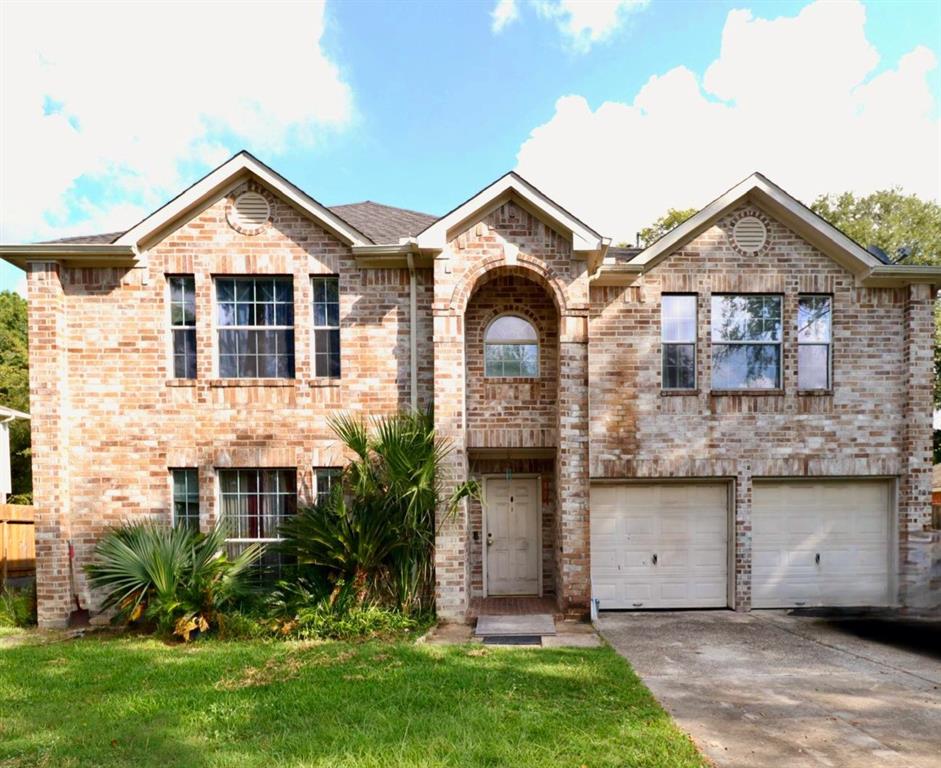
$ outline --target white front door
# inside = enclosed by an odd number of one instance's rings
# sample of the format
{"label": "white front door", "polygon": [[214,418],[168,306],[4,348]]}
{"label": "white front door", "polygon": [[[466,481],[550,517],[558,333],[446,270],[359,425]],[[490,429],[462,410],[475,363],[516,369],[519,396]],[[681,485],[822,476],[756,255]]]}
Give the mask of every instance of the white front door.
{"label": "white front door", "polygon": [[492,596],[509,595],[539,595],[540,538],[540,498],[538,477],[508,478],[490,478],[486,480],[484,497],[487,594]]}
{"label": "white front door", "polygon": [[592,592],[601,609],[700,608],[727,606],[728,588],[728,486],[723,483],[596,484],[592,486],[590,519]]}
{"label": "white front door", "polygon": [[889,604],[890,512],[892,505],[892,483],[881,480],[754,481],[752,509],[752,605],[756,608],[779,608],[797,606],[883,606]]}

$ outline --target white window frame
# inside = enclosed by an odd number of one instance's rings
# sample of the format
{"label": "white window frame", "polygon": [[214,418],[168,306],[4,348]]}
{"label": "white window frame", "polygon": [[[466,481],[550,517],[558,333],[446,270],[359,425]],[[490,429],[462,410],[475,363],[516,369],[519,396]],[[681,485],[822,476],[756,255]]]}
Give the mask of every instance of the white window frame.
{"label": "white window frame", "polygon": [[[178,273],[180,274],[166,274],[167,320],[170,329],[169,348],[169,374],[172,379],[183,381],[192,381],[198,377],[198,353],[196,335],[196,322],[197,318],[196,303],[195,274]],[[181,324],[174,324],[173,319],[173,308],[178,303],[173,300],[173,280],[192,280],[193,284],[194,314],[194,321],[193,325]],[[192,377],[178,376],[176,370],[175,336],[178,331],[194,331],[194,369]]]}
{"label": "white window frame", "polygon": [[335,483],[339,481],[342,476],[342,468],[334,466],[319,466],[313,468],[314,486],[313,490],[315,503],[319,504],[321,501],[321,490],[320,486],[321,480],[321,475],[334,478],[330,482],[330,487],[324,491],[324,495],[331,493]]}
{"label": "white window frame", "polygon": [[[783,295],[778,293],[724,293],[711,293],[710,302],[710,360],[713,391],[740,391],[773,392],[782,390],[784,386],[783,379],[784,373],[783,369],[784,299]],[[778,300],[780,325],[780,333],[777,341],[758,341],[750,340],[716,341],[713,337],[713,330],[716,318],[712,302],[716,297],[751,297],[774,298]],[[716,387],[714,382],[715,364],[715,350],[716,346],[777,346],[777,380],[774,387]]]}
{"label": "white window frame", "polygon": [[[342,340],[340,310],[340,297],[339,274],[318,274],[310,276],[311,298],[311,319],[312,323],[311,342],[311,375],[316,378],[333,379],[339,379],[342,375]],[[337,321],[336,325],[328,324],[317,325],[316,320],[316,310],[315,285],[318,280],[331,280],[336,282],[337,288]],[[316,373],[317,361],[317,346],[316,341],[317,331],[336,331],[338,339],[336,353],[338,359],[339,371],[336,375]]]}
{"label": "white window frame", "polygon": [[[173,527],[178,527],[184,520],[177,515],[176,507],[177,503],[175,476],[177,472],[188,473],[185,483],[186,489],[186,497],[183,501],[189,511],[191,492],[188,475],[192,473],[195,478],[195,501],[196,511],[195,520],[196,524],[195,530],[199,531],[201,527],[201,506],[199,496],[199,472],[197,467],[173,467],[169,469],[171,489],[171,519]],[[185,517],[187,521],[192,520],[194,516],[188,513]]]}
{"label": "white window frame", "polygon": [[[292,494],[278,490],[274,492],[242,493],[240,481],[238,489],[234,494],[237,499],[244,497],[261,496],[293,496],[295,500],[295,514],[297,507],[297,472],[295,468],[287,467],[221,467],[216,469],[216,489],[218,518],[224,525],[226,521],[225,498],[233,494],[224,492],[222,488],[222,474],[228,472],[234,472],[239,473],[254,472],[258,474],[269,472],[277,473],[282,472],[295,472],[295,490]],[[280,537],[236,537],[225,538],[227,544],[277,543],[284,540]],[[281,522],[287,519],[287,515],[281,517]]]}
{"label": "white window frame", "polygon": [[[697,389],[698,383],[698,306],[698,294],[690,293],[674,293],[669,292],[661,294],[661,389],[666,391],[689,392]],[[691,341],[668,341],[663,338],[666,318],[663,309],[664,305],[663,298],[668,297],[687,297],[693,299],[693,336]],[[691,387],[673,387],[667,386],[665,373],[667,348],[673,346],[693,346],[693,381]]]}
{"label": "white window frame", "polygon": [[[257,376],[257,354],[256,358],[256,376],[230,376],[224,377],[233,381],[258,379],[291,381],[297,379],[296,304],[296,294],[293,277],[285,274],[227,275],[213,275],[212,282],[212,305],[215,347],[214,363],[216,376],[222,378],[221,365],[222,352],[221,335],[222,331],[290,331],[294,347],[293,358],[293,374],[287,377],[277,376]],[[219,281],[237,282],[278,281],[291,284],[291,296],[292,316],[295,322],[291,325],[221,325],[219,321],[219,308],[220,302],[218,298],[218,285]],[[252,303],[256,305],[260,303],[285,304],[276,300],[272,302],[258,302],[256,294]]]}
{"label": "white window frame", "polygon": [[[486,326],[483,336],[483,366],[484,378],[491,379],[536,379],[540,377],[541,371],[541,347],[539,330],[531,319],[517,312],[504,312],[493,318]],[[508,375],[502,374],[488,374],[487,369],[487,346],[536,346],[536,365],[535,372],[531,374]],[[503,340],[495,342],[488,342],[487,337],[492,326],[502,318],[512,317],[522,320],[532,328],[535,334],[536,339]]]}
{"label": "white window frame", "polygon": [[[833,387],[833,321],[834,315],[832,294],[818,293],[800,293],[798,297],[797,327],[798,363],[798,370],[797,375],[799,391],[809,392],[820,391],[831,391]],[[803,299],[827,299],[829,306],[828,338],[826,342],[802,342],[800,338],[800,304]],[[825,387],[801,387],[800,382],[800,349],[804,346],[825,346],[827,350],[827,382]]]}

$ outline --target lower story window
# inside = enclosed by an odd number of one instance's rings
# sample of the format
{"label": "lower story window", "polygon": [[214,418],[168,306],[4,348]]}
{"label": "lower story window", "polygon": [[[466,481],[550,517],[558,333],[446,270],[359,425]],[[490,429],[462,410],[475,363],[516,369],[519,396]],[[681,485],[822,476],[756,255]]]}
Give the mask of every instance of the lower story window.
{"label": "lower story window", "polygon": [[199,517],[198,474],[197,469],[171,469],[173,489],[173,527],[187,526],[199,531]]}
{"label": "lower story window", "polygon": [[335,467],[327,468],[315,468],[314,473],[316,503],[319,504],[329,498],[332,492],[334,487],[340,483],[342,475],[342,469]]}
{"label": "lower story window", "polygon": [[[284,520],[296,512],[296,472],[292,469],[240,469],[219,471],[221,518],[226,528],[228,548],[231,555],[236,555],[251,543],[274,544],[280,541],[279,527]],[[279,569],[282,558],[269,546],[261,564],[270,568]]]}

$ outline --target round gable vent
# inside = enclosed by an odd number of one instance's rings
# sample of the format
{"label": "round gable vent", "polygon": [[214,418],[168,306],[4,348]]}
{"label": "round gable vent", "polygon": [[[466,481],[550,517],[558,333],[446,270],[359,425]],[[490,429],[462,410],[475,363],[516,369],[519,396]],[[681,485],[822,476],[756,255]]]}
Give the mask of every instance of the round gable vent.
{"label": "round gable vent", "polygon": [[237,197],[233,203],[229,206],[227,219],[232,227],[245,234],[255,234],[261,231],[267,223],[270,216],[270,207],[266,197],[256,192],[244,192]]}
{"label": "round gable vent", "polygon": [[736,222],[733,229],[733,240],[738,249],[746,253],[752,254],[760,251],[767,241],[767,230],[765,224],[758,218],[754,216],[745,216]]}

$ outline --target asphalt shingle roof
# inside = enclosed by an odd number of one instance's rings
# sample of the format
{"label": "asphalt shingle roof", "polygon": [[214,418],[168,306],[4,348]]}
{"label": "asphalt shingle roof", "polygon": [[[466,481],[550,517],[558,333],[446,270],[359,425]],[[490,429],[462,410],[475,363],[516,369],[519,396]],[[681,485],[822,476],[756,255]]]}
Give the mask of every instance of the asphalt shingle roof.
{"label": "asphalt shingle roof", "polygon": [[362,232],[376,243],[396,243],[402,238],[414,236],[436,221],[438,217],[406,209],[397,208],[368,201],[330,207],[331,211]]}
{"label": "asphalt shingle roof", "polygon": [[[378,244],[396,243],[402,238],[414,236],[436,221],[437,216],[380,204],[370,201],[334,206],[328,209]],[[118,239],[124,232],[107,233],[68,237],[44,242],[41,244],[104,244],[111,243]]]}

